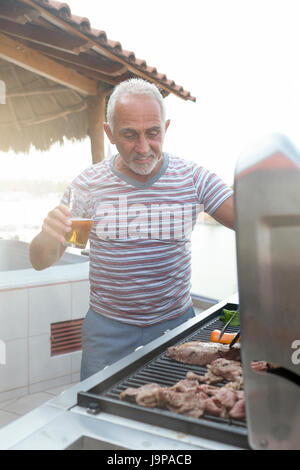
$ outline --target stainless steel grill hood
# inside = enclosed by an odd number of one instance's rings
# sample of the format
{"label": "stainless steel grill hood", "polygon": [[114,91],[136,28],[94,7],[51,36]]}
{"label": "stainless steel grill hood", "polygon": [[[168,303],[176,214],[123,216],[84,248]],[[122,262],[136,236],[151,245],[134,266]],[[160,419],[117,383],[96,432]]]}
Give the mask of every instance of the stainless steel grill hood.
{"label": "stainless steel grill hood", "polygon": [[[235,201],[238,277],[241,319],[243,368],[247,407],[247,421],[250,445],[255,449],[300,449],[300,368],[294,348],[300,343],[300,155],[285,136],[275,134],[268,137],[258,144],[257,148],[239,160],[236,168],[235,181]],[[263,373],[253,371],[250,366],[251,360],[262,360],[275,365],[274,373]]]}

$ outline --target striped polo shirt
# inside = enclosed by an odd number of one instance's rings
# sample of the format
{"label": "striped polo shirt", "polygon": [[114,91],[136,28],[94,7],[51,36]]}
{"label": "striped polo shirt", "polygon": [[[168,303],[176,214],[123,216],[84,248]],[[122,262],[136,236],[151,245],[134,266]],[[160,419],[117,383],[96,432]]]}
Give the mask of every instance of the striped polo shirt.
{"label": "striped polo shirt", "polygon": [[[192,305],[190,293],[191,285],[191,232],[199,215],[203,210],[210,215],[232,194],[232,190],[216,175],[192,162],[164,153],[164,160],[159,172],[145,183],[141,183],[118,172],[113,165],[116,156],[89,167],[72,182],[71,186],[82,190],[89,197],[88,212],[94,219],[94,225],[90,237],[90,306],[96,312],[109,318],[122,322],[143,327],[149,326],[181,315]],[[66,192],[62,201],[66,203]]]}

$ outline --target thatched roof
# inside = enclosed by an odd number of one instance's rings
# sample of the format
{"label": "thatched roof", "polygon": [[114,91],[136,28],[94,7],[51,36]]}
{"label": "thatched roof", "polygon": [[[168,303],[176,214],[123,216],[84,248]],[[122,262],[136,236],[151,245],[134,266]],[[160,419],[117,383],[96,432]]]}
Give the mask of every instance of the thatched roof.
{"label": "thatched roof", "polygon": [[38,150],[46,151],[56,142],[63,143],[63,138],[78,140],[83,139],[87,136],[88,132],[87,106],[85,98],[77,92],[65,86],[59,85],[45,78],[0,59],[0,75],[6,84],[6,104],[0,105],[0,130],[1,134],[0,147],[1,151],[13,150],[17,153],[29,151],[31,144]]}
{"label": "thatched roof", "polygon": [[92,29],[88,19],[73,15],[67,4],[49,0],[0,0],[0,78],[6,85],[6,104],[0,104],[0,151],[28,152],[31,145],[39,150],[47,150],[55,142],[63,142],[63,138],[78,140],[85,138],[89,134],[88,115],[87,109],[89,98],[101,94],[108,96],[115,85],[131,77],[140,77],[157,84],[164,96],[172,93],[186,100],[196,101],[188,92],[144,61],[136,58],[133,52],[123,50],[120,43],[107,39],[105,31]]}

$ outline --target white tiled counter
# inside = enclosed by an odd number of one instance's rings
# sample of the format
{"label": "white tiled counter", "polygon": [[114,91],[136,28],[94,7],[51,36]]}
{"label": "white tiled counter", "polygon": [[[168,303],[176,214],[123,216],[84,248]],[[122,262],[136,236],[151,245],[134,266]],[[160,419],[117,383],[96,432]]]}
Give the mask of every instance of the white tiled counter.
{"label": "white tiled counter", "polygon": [[[28,263],[28,243],[8,240],[0,240],[0,254],[2,265],[0,261],[0,402],[28,394],[42,391],[78,381],[80,368],[81,351],[51,356],[50,339],[51,323],[83,318],[88,310],[89,296],[89,263],[87,257],[68,253],[65,254],[58,264],[43,271],[35,271]],[[20,258],[20,265],[15,261]],[[14,263],[9,262],[13,257]],[[5,251],[5,257],[1,256]]]}

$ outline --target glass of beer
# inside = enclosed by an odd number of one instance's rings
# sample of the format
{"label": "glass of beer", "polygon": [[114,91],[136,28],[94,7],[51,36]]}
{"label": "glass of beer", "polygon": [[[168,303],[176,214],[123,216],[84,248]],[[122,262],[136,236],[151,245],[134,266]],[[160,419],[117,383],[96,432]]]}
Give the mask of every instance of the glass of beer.
{"label": "glass of beer", "polygon": [[64,246],[83,249],[85,248],[94,222],[92,217],[93,209],[95,206],[95,200],[85,192],[70,187],[68,197],[69,199],[68,206],[72,214],[71,219],[72,222],[71,227],[71,231],[65,233],[65,239]]}

